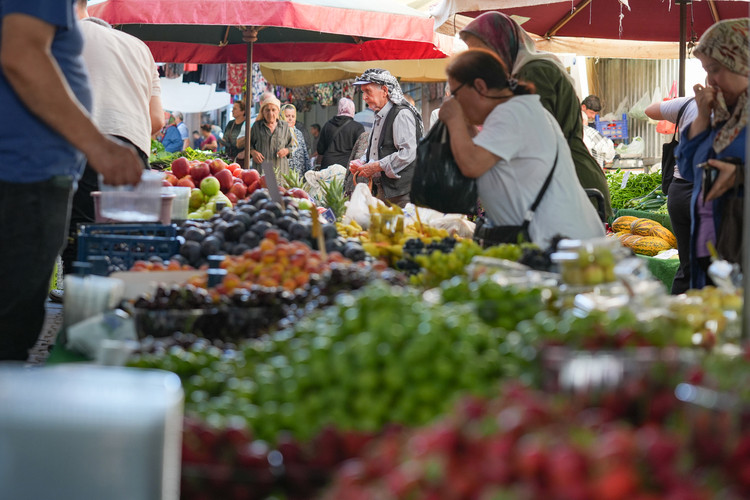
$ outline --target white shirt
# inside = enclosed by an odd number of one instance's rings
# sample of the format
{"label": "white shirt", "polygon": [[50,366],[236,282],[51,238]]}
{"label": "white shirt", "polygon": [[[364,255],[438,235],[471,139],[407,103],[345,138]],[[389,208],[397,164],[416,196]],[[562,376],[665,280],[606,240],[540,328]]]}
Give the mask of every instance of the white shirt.
{"label": "white shirt", "polygon": [[146,45],[135,37],[114,29],[102,21],[94,18],[86,18],[79,23],[84,38],[83,57],[89,72],[93,99],[92,119],[102,134],[124,136],[145,153],[149,154],[151,147],[151,130],[150,101],[153,96],[161,96],[159,76],[152,54]]}
{"label": "white shirt", "polygon": [[604,236],[604,227],[595,209],[578,180],[569,147],[555,119],[541,106],[539,95],[523,95],[514,97],[495,107],[485,120],[482,130],[473,139],[474,143],[501,158],[496,164],[477,179],[479,197],[490,221],[495,225],[520,225],[540,190],[554,163],[557,153],[557,165],[550,184],[531,222],[529,230],[532,241],[543,247],[548,246],[552,237],[558,234],[575,239],[586,239]]}
{"label": "white shirt", "polygon": [[593,157],[602,168],[605,164],[613,161],[616,153],[613,141],[612,140],[601,135],[595,128],[587,126],[583,126],[583,141],[586,146]]}
{"label": "white shirt", "polygon": [[[674,123],[676,123],[680,108],[689,100],[693,99],[691,103],[686,106],[685,110],[680,118],[680,123],[677,124],[678,128],[678,141],[682,134],[697,116],[698,112],[697,106],[694,99],[689,97],[681,97],[665,101],[660,104],[660,110],[664,120]],[[676,163],[675,162],[674,175],[675,178],[684,179],[680,174]]]}
{"label": "white shirt", "polygon": [[367,151],[362,159],[366,163],[378,160],[386,176],[393,178],[401,178],[397,174],[416,159],[417,140],[416,135],[416,119],[413,113],[408,109],[401,110],[396,116],[393,123],[393,138],[397,151],[382,158],[378,158],[378,147],[382,133],[384,120],[393,106],[393,102],[389,101],[375,116],[371,136],[372,151]]}

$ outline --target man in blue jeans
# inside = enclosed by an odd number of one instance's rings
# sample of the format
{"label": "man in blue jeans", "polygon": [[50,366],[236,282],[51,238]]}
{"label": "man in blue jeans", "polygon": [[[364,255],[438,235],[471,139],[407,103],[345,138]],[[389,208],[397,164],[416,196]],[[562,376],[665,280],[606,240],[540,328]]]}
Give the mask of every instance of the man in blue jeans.
{"label": "man in blue jeans", "polygon": [[0,123],[0,230],[0,360],[26,360],[43,325],[48,287],[55,260],[65,243],[71,198],[87,157],[94,169],[101,173],[108,185],[137,184],[144,167],[133,148],[105,137],[95,127],[88,114],[91,102],[87,76],[81,56],[82,42],[74,9],[75,0],[0,0],[0,108],[5,114]]}

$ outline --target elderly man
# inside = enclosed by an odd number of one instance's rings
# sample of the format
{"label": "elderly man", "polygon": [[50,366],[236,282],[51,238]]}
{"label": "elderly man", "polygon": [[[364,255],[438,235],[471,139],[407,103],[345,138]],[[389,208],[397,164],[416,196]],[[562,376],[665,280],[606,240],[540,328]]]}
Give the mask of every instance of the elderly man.
{"label": "elderly man", "polygon": [[190,143],[190,135],[187,126],[184,122],[183,114],[179,111],[173,111],[172,115],[175,119],[176,126],[182,140],[182,151],[186,150]]}
{"label": "elderly man", "polygon": [[409,194],[416,161],[416,150],[418,142],[423,134],[423,126],[421,117],[417,110],[405,100],[402,90],[395,77],[385,70],[379,69],[369,69],[355,80],[354,84],[361,86],[364,102],[376,113],[368,148],[364,156],[350,163],[350,171],[356,176],[372,178],[374,194],[380,199],[404,207],[409,201]]}

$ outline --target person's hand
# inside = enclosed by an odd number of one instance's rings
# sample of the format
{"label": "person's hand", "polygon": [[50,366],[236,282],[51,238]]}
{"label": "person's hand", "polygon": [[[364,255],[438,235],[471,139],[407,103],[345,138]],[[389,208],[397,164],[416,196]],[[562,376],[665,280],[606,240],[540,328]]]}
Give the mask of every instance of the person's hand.
{"label": "person's hand", "polygon": [[351,173],[355,176],[356,176],[362,167],[363,165],[361,160],[357,159],[354,160],[349,163],[349,169]]}
{"label": "person's hand", "polygon": [[700,84],[694,85],[695,99],[699,114],[705,117],[710,117],[711,112],[715,107],[717,96],[717,89],[710,87],[705,87]]}
{"label": "person's hand", "polygon": [[365,177],[370,178],[377,173],[383,171],[383,169],[378,161],[374,161],[376,162],[371,162],[364,165],[359,168],[359,174]]}
{"label": "person's hand", "polygon": [[443,123],[447,123],[453,119],[460,118],[463,122],[463,111],[461,106],[459,102],[454,98],[449,98],[443,103],[439,109],[438,117]]}
{"label": "person's hand", "polygon": [[114,139],[105,138],[103,142],[91,151],[87,158],[93,169],[102,175],[102,183],[115,186],[122,185],[135,185],[139,183],[145,166],[134,147]]}
{"label": "person's hand", "polygon": [[259,164],[261,164],[264,160],[265,159],[263,155],[258,151],[254,149],[251,153],[252,158],[254,163]]}
{"label": "person's hand", "polygon": [[277,153],[277,157],[281,158],[286,157],[289,153],[289,149],[287,148],[281,148]]}
{"label": "person's hand", "polygon": [[706,196],[706,201],[709,201],[717,199],[734,186],[735,180],[737,173],[737,166],[733,163],[726,162],[715,159],[709,159],[708,161],[709,165],[719,170],[718,176],[714,182],[712,187]]}

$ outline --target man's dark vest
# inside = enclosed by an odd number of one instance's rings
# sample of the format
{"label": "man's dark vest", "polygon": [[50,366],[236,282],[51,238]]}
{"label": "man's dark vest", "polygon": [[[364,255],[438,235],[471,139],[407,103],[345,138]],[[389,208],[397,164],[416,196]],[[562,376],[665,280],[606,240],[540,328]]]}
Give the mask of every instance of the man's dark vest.
{"label": "man's dark vest", "polygon": [[[416,157],[415,160],[397,174],[401,177],[397,179],[388,177],[383,171],[380,178],[384,193],[386,199],[410,193],[411,185],[416,163]],[[397,114],[404,109],[410,109],[405,105],[394,105],[385,117],[380,136],[380,142],[378,146],[378,159],[382,158],[398,151],[393,136],[393,123]],[[421,138],[419,123],[417,121],[416,126],[416,142],[418,143]],[[368,150],[372,151],[372,134]],[[416,149],[417,144],[413,145]]]}

